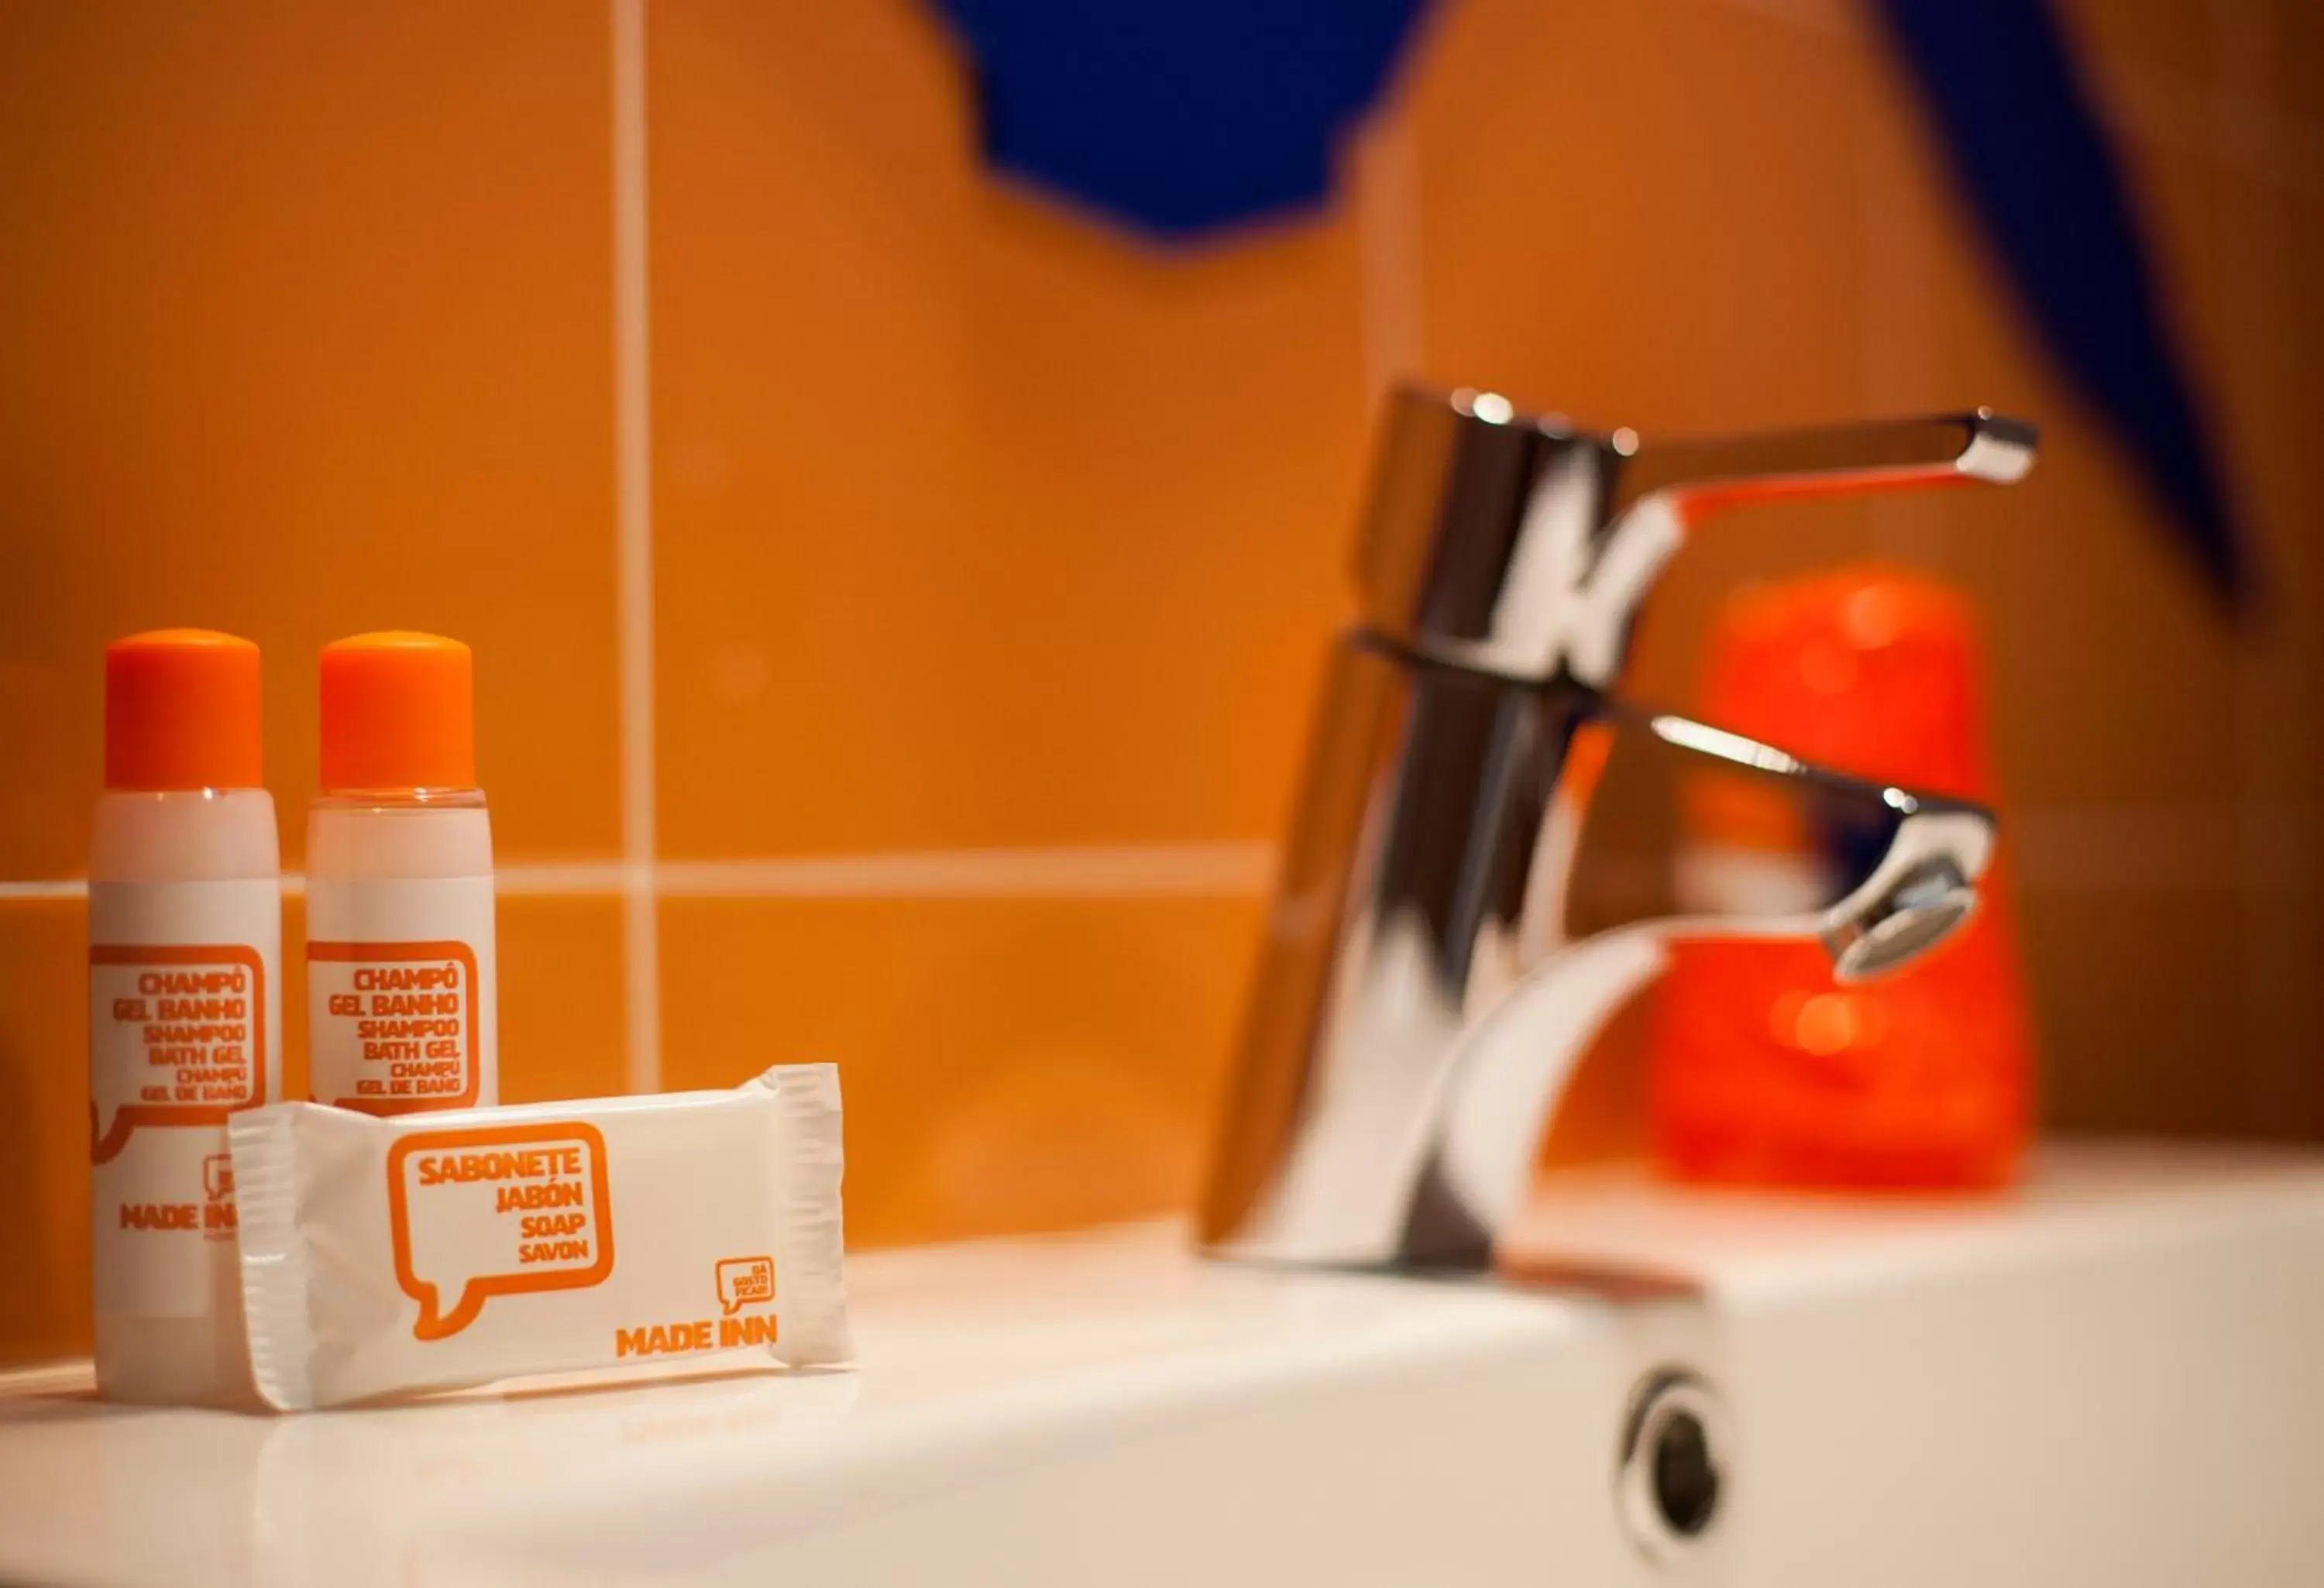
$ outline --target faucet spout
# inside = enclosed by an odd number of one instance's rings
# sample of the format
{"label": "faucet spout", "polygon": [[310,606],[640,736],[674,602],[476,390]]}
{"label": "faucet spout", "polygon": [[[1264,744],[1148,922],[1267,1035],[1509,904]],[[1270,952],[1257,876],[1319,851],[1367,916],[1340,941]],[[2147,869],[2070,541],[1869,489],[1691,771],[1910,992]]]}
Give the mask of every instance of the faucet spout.
{"label": "faucet spout", "polygon": [[1326,1078],[1271,1190],[1231,1225],[1205,1231],[1212,1250],[1223,1256],[1350,1267],[1474,1269],[1489,1266],[1496,1238],[1519,1213],[1545,1129],[1582,1055],[1610,1017],[1666,966],[1673,944],[1696,937],[1820,940],[1846,980],[1887,973],[1932,949],[1969,916],[1995,842],[1991,812],[1970,803],[1855,779],[1801,762],[1775,748],[1667,714],[1646,716],[1609,702],[1607,710],[1685,750],[1767,778],[1794,781],[1887,826],[1880,860],[1841,900],[1821,910],[1757,916],[1683,916],[1641,921],[1554,946],[1515,968],[1481,1006],[1455,1011],[1434,992],[1416,919],[1377,925],[1371,951],[1350,965],[1363,991],[1334,1011],[1341,1062]]}

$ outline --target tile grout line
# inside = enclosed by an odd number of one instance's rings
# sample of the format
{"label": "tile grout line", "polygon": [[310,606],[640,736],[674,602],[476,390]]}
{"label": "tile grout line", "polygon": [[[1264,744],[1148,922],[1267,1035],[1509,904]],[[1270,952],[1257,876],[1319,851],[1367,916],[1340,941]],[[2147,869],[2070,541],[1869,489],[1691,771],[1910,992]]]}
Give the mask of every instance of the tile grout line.
{"label": "tile grout line", "polygon": [[652,879],[657,846],[654,614],[647,145],[646,0],[611,0],[612,69],[613,359],[621,805],[625,1086],[633,1093],[659,1091],[662,1079],[658,911]]}
{"label": "tile grout line", "polygon": [[1276,846],[1265,840],[1172,845],[953,851],[663,863],[656,868],[656,890],[661,897],[751,899],[759,898],[1090,898],[1251,897],[1264,893],[1275,869]]}
{"label": "tile grout line", "polygon": [[[2264,1132],[2287,1113],[2285,1077],[2263,1042],[2274,983],[2268,955],[2252,951],[2283,862],[2272,840],[2266,803],[2261,797],[2269,750],[2264,677],[2251,635],[2237,636],[2233,657],[2232,732],[2236,770],[2237,926],[2245,939],[2238,955],[2242,1028],[2236,1055],[2242,1061],[2243,1122]],[[2269,168],[2273,154],[2254,161],[2251,134],[2277,127],[2264,89],[2271,41],[2268,23],[2213,8],[2209,36],[2218,57],[2204,106],[2213,168],[2226,171]],[[2269,281],[2244,230],[2216,211],[2211,217],[2227,296],[2237,304],[2265,303]],[[2230,324],[2213,360],[2218,380],[2232,388],[2252,377],[2254,349]],[[2264,577],[2248,514],[2242,524],[2255,575]],[[2294,1082],[2290,1101],[2296,1109],[2301,1100]],[[2224,183],[2213,201],[2225,203]]]}
{"label": "tile grout line", "polygon": [[[661,899],[958,899],[1259,897],[1267,891],[1280,853],[1271,838],[1130,845],[994,847],[671,861],[638,866],[622,859],[507,865],[496,873],[497,891],[504,897],[641,897],[650,905]],[[2324,854],[2315,845],[2270,839],[2274,865],[2260,875],[2243,865],[2241,849],[2254,823],[2267,835],[2305,835],[2324,826],[2324,801],[2230,800],[2116,801],[2018,807],[2005,812],[2004,842],[2012,848],[2016,888],[2045,896],[2165,895],[2220,892],[2297,893],[2324,882]],[[81,878],[0,881],[0,902],[80,899],[88,891]],[[294,872],[282,878],[285,894],[302,894],[304,879]],[[2120,864],[2126,854],[2144,857],[2139,866]]]}
{"label": "tile grout line", "polygon": [[1399,383],[1420,374],[1425,323],[1420,279],[1419,173],[1410,115],[1401,97],[1392,92],[1365,141],[1355,175],[1360,312],[1360,358],[1368,427]]}
{"label": "tile grout line", "polygon": [[[1272,841],[1252,839],[1176,844],[973,849],[667,862],[641,867],[618,860],[514,864],[498,868],[495,891],[503,897],[557,898],[641,895],[650,903],[660,899],[957,899],[1254,897],[1266,891],[1277,852]],[[88,893],[85,880],[69,878],[0,882],[0,902],[81,899]],[[285,895],[303,896],[304,875],[291,872],[281,878]]]}
{"label": "tile grout line", "polygon": [[72,878],[0,882],[0,902],[19,900],[72,900],[85,898],[88,885],[84,879]]}
{"label": "tile grout line", "polygon": [[[1877,136],[1867,122],[1879,113],[1877,97],[1886,86],[1877,78],[1859,82],[1849,106],[1854,138],[1853,156],[1860,300],[1857,328],[1864,342],[1858,373],[1866,412],[1876,415],[1924,411],[1934,405],[1941,383],[1937,293],[1923,214],[1876,161]],[[1943,569],[1950,564],[1951,529],[1938,493],[1877,494],[1867,500],[1872,555]]]}

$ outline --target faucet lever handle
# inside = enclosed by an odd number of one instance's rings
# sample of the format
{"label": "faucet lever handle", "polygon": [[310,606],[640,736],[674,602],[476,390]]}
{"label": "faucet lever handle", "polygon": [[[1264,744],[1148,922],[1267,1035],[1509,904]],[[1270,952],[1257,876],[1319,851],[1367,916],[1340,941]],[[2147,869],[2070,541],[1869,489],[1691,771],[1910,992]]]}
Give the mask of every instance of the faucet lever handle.
{"label": "faucet lever handle", "polygon": [[2031,470],[2038,437],[2034,425],[1986,410],[1702,440],[1643,443],[1628,429],[1603,435],[1569,429],[1562,420],[1523,418],[1499,395],[1464,390],[1443,396],[1407,389],[1391,402],[1356,555],[1360,624],[1393,648],[1503,676],[1546,680],[1563,665],[1587,683],[1605,688],[1618,677],[1634,611],[1692,524],[1725,505],[1960,482],[2011,483]]}
{"label": "faucet lever handle", "polygon": [[1621,473],[1613,504],[1615,517],[1652,494],[1667,494],[1688,523],[1729,505],[1970,482],[2009,484],[2023,478],[2033,467],[2039,434],[2034,425],[1981,408],[1972,411],[1640,447]]}
{"label": "faucet lever handle", "polygon": [[[2008,485],[2032,468],[2039,433],[2032,424],[1981,409],[1965,413],[1877,421],[1643,448],[1625,431],[1613,443],[1625,458],[1606,502],[1605,526],[1582,585],[1563,605],[1534,598],[1506,603],[1503,610],[1554,612],[1563,626],[1545,632],[1576,676],[1595,686],[1609,687],[1618,678],[1636,611],[1693,526],[1714,512],[1734,505],[1975,482]],[[1546,536],[1560,523],[1563,502],[1554,481],[1536,497]]]}

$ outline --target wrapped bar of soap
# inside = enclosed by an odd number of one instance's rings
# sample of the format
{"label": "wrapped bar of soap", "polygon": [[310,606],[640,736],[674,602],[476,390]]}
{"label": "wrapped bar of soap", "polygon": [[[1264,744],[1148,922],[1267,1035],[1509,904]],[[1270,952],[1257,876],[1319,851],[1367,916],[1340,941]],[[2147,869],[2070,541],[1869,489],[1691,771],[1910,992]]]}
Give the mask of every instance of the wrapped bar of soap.
{"label": "wrapped bar of soap", "polygon": [[775,1066],[738,1089],[375,1117],[297,1102],[236,1113],[229,1131],[239,1205],[243,1288],[254,1378],[263,1397],[278,1409],[305,1409],[534,1373],[752,1350],[796,1367],[843,1362],[852,1356],[842,1263],[842,1119],[836,1070],[830,1065]]}

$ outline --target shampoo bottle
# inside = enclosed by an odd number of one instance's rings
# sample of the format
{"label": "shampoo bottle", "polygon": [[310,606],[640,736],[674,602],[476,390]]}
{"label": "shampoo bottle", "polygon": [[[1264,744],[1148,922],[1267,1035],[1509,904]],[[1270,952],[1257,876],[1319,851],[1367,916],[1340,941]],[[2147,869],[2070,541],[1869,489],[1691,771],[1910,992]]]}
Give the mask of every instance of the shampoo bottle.
{"label": "shampoo bottle", "polygon": [[320,667],[320,790],[309,824],[307,902],[310,1094],[316,1101],[377,1114],[489,1105],[498,1103],[493,887],[489,816],[475,775],[472,656],[466,644],[430,634],[384,632],[342,640],[323,650]]}
{"label": "shampoo bottle", "polygon": [[226,634],[183,629],[137,634],[106,651],[105,789],[95,809],[88,883],[92,1261],[95,1364],[100,1392],[109,1399],[226,1406],[254,1401],[245,1351],[226,1122],[231,1112],[279,1099],[281,901],[274,805],[261,783],[260,656],[254,644]]}

